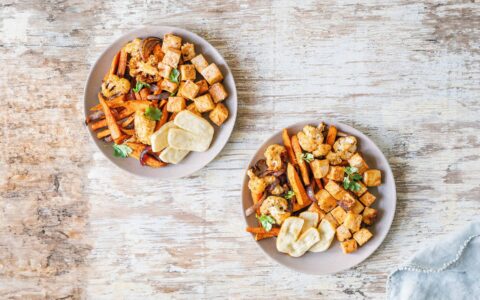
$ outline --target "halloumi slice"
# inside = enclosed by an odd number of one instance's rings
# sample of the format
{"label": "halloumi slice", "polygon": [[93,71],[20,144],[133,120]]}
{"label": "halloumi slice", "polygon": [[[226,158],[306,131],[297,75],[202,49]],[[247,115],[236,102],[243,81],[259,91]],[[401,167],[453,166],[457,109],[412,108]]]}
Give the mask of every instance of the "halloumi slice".
{"label": "halloumi slice", "polygon": [[180,128],[172,128],[168,130],[168,142],[169,146],[178,149],[192,151],[202,152],[208,150],[213,136],[199,135],[185,130]]}
{"label": "halloumi slice", "polygon": [[320,234],[320,240],[309,249],[309,251],[314,252],[322,252],[327,250],[330,246],[334,238],[335,234],[335,229],[330,222],[325,219],[323,219],[318,227],[318,230]]}
{"label": "halloumi slice", "polygon": [[212,138],[214,133],[214,129],[212,125],[206,120],[202,117],[195,114],[188,110],[183,110],[177,114],[174,120],[174,124],[180,128],[193,133],[197,135],[206,136]]}
{"label": "halloumi slice", "polygon": [[313,227],[311,227],[308,229],[303,233],[301,235],[292,245],[288,254],[293,257],[299,257],[303,255],[314,245],[318,242],[320,241],[320,237],[319,233],[317,229]]}
{"label": "halloumi slice", "polygon": [[176,164],[183,160],[189,152],[188,150],[181,150],[170,147],[166,147],[161,153],[159,157],[162,161],[167,163]]}
{"label": "halloumi slice", "polygon": [[151,135],[150,138],[153,152],[159,152],[169,146],[168,143],[168,130],[175,127],[173,120],[169,122],[165,123],[162,127]]}
{"label": "halloumi slice", "polygon": [[312,227],[316,228],[318,224],[319,219],[319,215],[315,212],[305,211],[299,214],[300,219],[301,217],[305,221],[302,228],[301,233],[305,232],[308,229]]}

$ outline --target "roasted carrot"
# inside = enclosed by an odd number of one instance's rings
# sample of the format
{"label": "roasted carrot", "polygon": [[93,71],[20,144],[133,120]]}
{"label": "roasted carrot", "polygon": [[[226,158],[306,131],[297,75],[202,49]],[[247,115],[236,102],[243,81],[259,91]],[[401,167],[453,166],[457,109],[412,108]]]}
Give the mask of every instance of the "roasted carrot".
{"label": "roasted carrot", "polygon": [[162,111],[162,115],[160,120],[156,122],[155,131],[156,131],[167,122],[168,118],[168,114],[167,107],[168,106],[164,105]]}
{"label": "roasted carrot", "polygon": [[[125,101],[125,95],[120,95],[122,96],[119,96],[110,100],[106,101],[107,105],[111,108],[114,108],[119,107],[123,105]],[[101,104],[99,104],[94,106],[89,110],[93,111],[97,110],[101,110],[102,108]]]}
{"label": "roasted carrot", "polygon": [[118,66],[120,55],[120,50],[114,57],[111,63],[111,65],[108,73],[105,75],[104,80],[106,80],[106,79],[109,75],[116,74]]}
{"label": "roasted carrot", "polygon": [[290,161],[293,165],[296,165],[297,163],[295,156],[295,154],[292,148],[291,140],[287,130],[285,127],[282,132],[282,137],[284,145],[287,151],[288,156]]}
{"label": "roasted carrot", "polygon": [[246,231],[251,233],[260,234],[269,233],[278,235],[280,228],[278,227],[272,227],[270,231],[266,231],[263,227],[248,227],[247,226]]}
{"label": "roasted carrot", "polygon": [[112,139],[116,142],[114,143],[116,143],[120,141],[123,135],[118,124],[117,123],[110,109],[106,103],[104,98],[101,93],[98,93],[98,97],[102,107],[105,117],[106,122],[111,134]]}
{"label": "roasted carrot", "polygon": [[[135,158],[138,160],[140,159],[140,155],[143,150],[145,149],[145,145],[140,143],[127,142],[126,144],[132,149],[132,152],[128,155]],[[146,165],[151,166],[149,167],[159,168],[167,165],[167,163],[162,162],[155,159],[150,156],[146,156],[145,161]]]}
{"label": "roasted carrot", "polygon": [[163,108],[163,106],[167,104],[168,101],[165,99],[163,99],[160,101],[159,108]]}
{"label": "roasted carrot", "polygon": [[307,194],[299,176],[295,169],[293,165],[289,163],[287,166],[287,179],[295,194],[296,201],[294,204],[294,211],[295,211],[304,207],[310,204],[312,202],[311,201]]}
{"label": "roasted carrot", "polygon": [[119,61],[118,63],[117,76],[122,77],[124,77],[126,68],[127,62],[128,53],[124,50],[126,49],[122,49],[120,52]]}
{"label": "roasted carrot", "polygon": [[278,233],[270,232],[266,233],[259,233],[255,235],[255,240],[258,241],[264,239],[278,236]]}
{"label": "roasted carrot", "polygon": [[172,113],[169,119],[169,121],[173,121],[175,118],[177,114],[178,113]]}
{"label": "roasted carrot", "polygon": [[308,170],[305,162],[302,158],[302,156],[303,152],[299,143],[297,135],[293,135],[291,139],[291,143],[293,150],[295,154],[296,160],[300,169],[303,181],[305,185],[306,186],[310,184],[310,180]]}
{"label": "roasted carrot", "polygon": [[[125,109],[119,113],[117,119],[121,120],[122,119],[131,116],[134,112],[135,114],[135,110],[131,108],[127,108]],[[91,126],[92,130],[96,130],[105,127],[107,127],[107,121],[104,119],[91,124],[93,125]]]}
{"label": "roasted carrot", "polygon": [[335,141],[337,134],[337,129],[334,125],[330,125],[327,135],[326,143],[332,146],[335,142]]}
{"label": "roasted carrot", "polygon": [[324,189],[323,188],[323,186],[321,180],[317,178],[314,179],[316,184],[318,188],[318,190]]}
{"label": "roasted carrot", "polygon": [[147,97],[149,95],[150,89],[148,88],[142,88],[139,93],[141,100],[147,101],[148,100]]}

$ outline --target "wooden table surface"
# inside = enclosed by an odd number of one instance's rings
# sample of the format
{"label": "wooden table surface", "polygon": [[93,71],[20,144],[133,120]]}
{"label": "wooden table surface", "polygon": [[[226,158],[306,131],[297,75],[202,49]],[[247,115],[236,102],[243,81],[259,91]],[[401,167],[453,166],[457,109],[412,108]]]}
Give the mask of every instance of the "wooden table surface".
{"label": "wooden table surface", "polygon": [[[480,8],[478,1],[435,2],[401,1],[297,1],[196,1],[19,1],[5,0],[0,5],[0,87],[3,93],[1,116],[0,217],[0,299],[77,299],[250,298],[355,299],[385,298],[385,284],[388,274],[427,242],[454,230],[478,217],[480,208]],[[396,216],[389,234],[380,248],[367,260],[351,270],[328,276],[311,276],[294,272],[276,264],[262,254],[249,234],[245,234],[240,202],[240,186],[247,163],[259,144],[272,133],[291,123],[310,118],[330,118],[354,126],[372,138],[388,158],[396,178],[398,201]],[[182,27],[203,36],[219,50],[232,69],[239,92],[239,115],[234,132],[227,146],[213,162],[187,179],[167,181],[149,180],[130,176],[107,161],[91,142],[83,124],[83,88],[89,69],[103,49],[123,33],[143,25],[166,25]]]}

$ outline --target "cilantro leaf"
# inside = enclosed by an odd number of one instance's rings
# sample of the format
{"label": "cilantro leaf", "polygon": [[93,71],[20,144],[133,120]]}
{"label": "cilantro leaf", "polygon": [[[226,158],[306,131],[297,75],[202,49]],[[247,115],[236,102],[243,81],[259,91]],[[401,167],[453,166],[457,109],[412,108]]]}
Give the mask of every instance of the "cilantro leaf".
{"label": "cilantro leaf", "polygon": [[162,116],[162,111],[156,107],[150,106],[146,108],[144,115],[151,120],[158,121]]}
{"label": "cilantro leaf", "polygon": [[128,157],[130,153],[132,153],[133,150],[128,146],[123,144],[121,145],[113,144],[114,154],[115,157],[120,157],[124,158]]}
{"label": "cilantro leaf", "polygon": [[257,215],[257,218],[260,222],[262,226],[267,232],[271,230],[272,229],[272,225],[276,223],[274,218],[268,215],[264,215],[260,216]]}
{"label": "cilantro leaf", "polygon": [[178,69],[174,68],[170,74],[170,78],[169,78],[171,82],[178,83],[179,83],[179,79],[180,71],[179,73]]}
{"label": "cilantro leaf", "polygon": [[291,190],[287,191],[284,195],[284,198],[288,200],[292,199],[295,194],[293,190]]}
{"label": "cilantro leaf", "polygon": [[345,172],[349,175],[353,174],[358,172],[358,169],[356,167],[352,167],[348,166],[346,167],[345,168]]}
{"label": "cilantro leaf", "polygon": [[303,153],[301,157],[302,159],[308,163],[309,163],[314,160],[314,157],[312,153],[311,153],[305,152],[307,153]]}
{"label": "cilantro leaf", "polygon": [[357,182],[362,180],[364,178],[358,173],[358,169],[354,167],[345,167],[345,176],[343,182],[343,187],[347,190],[356,191],[354,192],[361,190],[361,185]]}
{"label": "cilantro leaf", "polygon": [[149,87],[151,86],[147,83],[141,82],[142,81],[137,81],[136,84],[135,88],[133,88],[133,89],[134,92],[138,92],[145,87],[151,88]]}

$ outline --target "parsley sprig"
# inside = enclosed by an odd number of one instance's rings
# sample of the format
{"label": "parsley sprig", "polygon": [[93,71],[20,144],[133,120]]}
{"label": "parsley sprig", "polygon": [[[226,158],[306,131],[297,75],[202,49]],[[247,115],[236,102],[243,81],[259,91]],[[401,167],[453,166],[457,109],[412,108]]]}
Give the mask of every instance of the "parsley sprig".
{"label": "parsley sprig", "polygon": [[301,158],[308,163],[309,163],[314,160],[314,155],[311,153],[306,152],[302,154]]}
{"label": "parsley sprig", "polygon": [[170,74],[169,78],[171,82],[178,83],[179,83],[179,77],[180,73],[178,69],[174,68]]}
{"label": "parsley sprig", "polygon": [[146,108],[145,113],[144,115],[151,120],[158,121],[162,116],[162,111],[156,107],[150,106]]}
{"label": "parsley sprig", "polygon": [[144,88],[145,87],[151,88],[149,87],[151,86],[147,83],[141,82],[142,81],[137,81],[136,84],[135,88],[133,88],[134,93],[135,92],[138,92]]}
{"label": "parsley sprig", "polygon": [[285,199],[289,200],[293,198],[295,194],[296,193],[292,190],[287,191],[284,195],[283,195]]}
{"label": "parsley sprig", "polygon": [[262,226],[267,232],[271,230],[273,225],[274,224],[276,223],[274,218],[268,215],[264,215],[258,216],[257,214],[257,218],[260,222]]}
{"label": "parsley sprig", "polygon": [[129,156],[132,152],[133,151],[129,146],[122,144],[121,145],[113,144],[114,154],[115,157],[120,157],[125,158]]}
{"label": "parsley sprig", "polygon": [[343,187],[347,190],[355,191],[359,191],[361,188],[360,184],[357,182],[362,180],[364,178],[358,173],[358,169],[355,167],[345,167],[345,176],[343,182]]}

